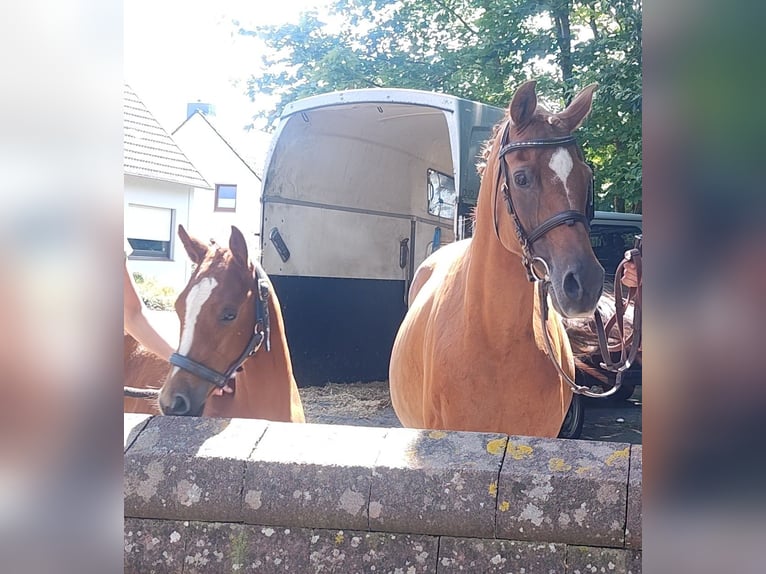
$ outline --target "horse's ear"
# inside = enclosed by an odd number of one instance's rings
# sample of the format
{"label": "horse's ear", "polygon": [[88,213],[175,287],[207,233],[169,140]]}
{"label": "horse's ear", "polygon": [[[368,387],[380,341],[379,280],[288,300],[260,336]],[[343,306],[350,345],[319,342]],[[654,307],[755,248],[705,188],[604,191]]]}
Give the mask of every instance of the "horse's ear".
{"label": "horse's ear", "polygon": [[556,116],[570,133],[577,129],[591,110],[593,94],[598,87],[598,83],[593,83],[584,88],[572,101],[566,109],[558,114]]}
{"label": "horse's ear", "polygon": [[248,268],[248,251],[246,241],[243,234],[236,226],[232,225],[231,228],[231,233],[229,243],[230,250],[235,260],[244,267]]}
{"label": "horse's ear", "polygon": [[520,86],[514,95],[510,104],[510,116],[514,125],[520,126],[524,126],[530,121],[534,114],[537,106],[537,99],[535,91],[536,85],[536,80],[530,80]]}
{"label": "horse's ear", "polygon": [[208,250],[207,246],[196,238],[190,236],[185,229],[182,224],[179,224],[178,229],[178,234],[191,261],[196,264],[199,265],[204,258]]}

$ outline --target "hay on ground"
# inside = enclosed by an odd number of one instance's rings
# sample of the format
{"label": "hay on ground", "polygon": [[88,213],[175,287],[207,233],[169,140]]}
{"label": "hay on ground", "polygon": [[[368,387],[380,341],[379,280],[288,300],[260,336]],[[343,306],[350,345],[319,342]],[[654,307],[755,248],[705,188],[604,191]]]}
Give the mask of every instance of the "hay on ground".
{"label": "hay on ground", "polygon": [[366,383],[328,383],[322,386],[306,387],[298,389],[300,394],[306,416],[307,422],[338,422],[344,424],[356,420],[374,420],[385,414],[393,412],[387,381],[378,381]]}

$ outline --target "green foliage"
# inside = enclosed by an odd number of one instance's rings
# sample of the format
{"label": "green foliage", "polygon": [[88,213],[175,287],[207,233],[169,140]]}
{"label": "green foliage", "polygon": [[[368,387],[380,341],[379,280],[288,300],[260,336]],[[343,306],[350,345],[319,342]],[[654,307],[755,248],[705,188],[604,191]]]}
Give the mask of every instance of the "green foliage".
{"label": "green foliage", "polygon": [[554,111],[561,110],[578,90],[594,81],[599,83],[592,113],[579,134],[589,160],[597,167],[597,208],[641,211],[641,57],[641,0],[335,0],[329,18],[342,23],[332,31],[315,11],[304,14],[298,24],[259,27],[239,33],[259,37],[274,54],[264,61],[264,72],[252,76],[247,83],[251,99],[263,94],[277,96],[277,107],[262,114],[270,126],[274,126],[284,105],[301,98],[330,91],[371,87],[412,88],[447,93],[477,101],[506,107],[515,88],[527,79],[536,78],[542,102]]}
{"label": "green foliage", "polygon": [[137,292],[140,297],[147,308],[154,310],[170,311],[174,310],[175,301],[177,296],[173,288],[160,284],[153,278],[146,278],[139,272],[133,272],[133,277]]}

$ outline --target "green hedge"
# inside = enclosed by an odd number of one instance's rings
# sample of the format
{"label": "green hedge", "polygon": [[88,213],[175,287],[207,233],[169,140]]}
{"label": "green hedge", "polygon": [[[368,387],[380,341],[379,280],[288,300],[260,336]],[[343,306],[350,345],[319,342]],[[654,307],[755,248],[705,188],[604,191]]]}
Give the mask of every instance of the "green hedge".
{"label": "green hedge", "polygon": [[158,310],[169,311],[174,310],[174,304],[177,297],[177,294],[173,288],[159,284],[153,277],[145,277],[139,272],[134,272],[133,276],[137,291],[147,308],[154,310]]}

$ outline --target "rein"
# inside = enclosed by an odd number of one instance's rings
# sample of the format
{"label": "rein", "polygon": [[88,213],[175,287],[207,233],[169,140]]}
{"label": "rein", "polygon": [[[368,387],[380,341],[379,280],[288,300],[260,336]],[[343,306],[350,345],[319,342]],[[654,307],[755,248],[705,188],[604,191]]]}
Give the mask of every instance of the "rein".
{"label": "rein", "polygon": [[[254,355],[263,345],[268,353],[270,349],[270,328],[268,304],[269,290],[268,278],[260,265],[255,263],[257,296],[255,300],[255,309],[256,321],[253,333],[248,343],[242,352],[224,373],[219,372],[204,365],[184,355],[173,353],[169,359],[169,363],[187,371],[213,385],[218,388],[224,388],[235,372],[239,371],[246,360]],[[156,398],[159,394],[159,389],[138,389],[130,387],[124,387],[124,396],[132,398]]]}
{"label": "rein", "polygon": [[[634,362],[641,345],[642,309],[642,236],[638,235],[635,240],[633,248],[625,252],[624,257],[617,268],[614,281],[615,305],[615,313],[607,322],[605,327],[600,313],[597,308],[594,316],[600,351],[604,360],[600,365],[604,369],[621,374],[625,370]],[[622,292],[620,282],[625,265],[631,260],[636,267],[637,287],[629,288],[626,297],[616,295]],[[625,337],[624,315],[631,300],[634,306],[633,325],[631,334]],[[620,342],[615,345],[608,345],[608,336],[616,325]],[[620,358],[617,362],[612,360],[613,352],[620,352]]]}
{"label": "rein", "polygon": [[[547,298],[550,282],[547,276],[536,282],[540,301],[543,336],[549,357],[560,375],[569,385],[573,393],[593,398],[606,398],[616,393],[621,386],[624,372],[631,368],[641,344],[642,292],[642,284],[641,235],[636,237],[633,249],[626,251],[623,259],[617,267],[614,280],[615,312],[605,324],[597,307],[594,316],[600,351],[604,362],[599,363],[602,369],[615,373],[615,384],[606,391],[600,393],[592,392],[588,386],[579,385],[566,374],[554,357],[550,340],[546,326],[548,317],[548,307]],[[637,287],[629,287],[627,295],[624,299],[622,293],[621,279],[624,267],[628,261],[634,261],[637,277]],[[633,329],[629,336],[625,337],[624,315],[631,301],[634,305]],[[614,345],[608,345],[608,336],[616,325],[620,341]],[[620,352],[620,359],[614,362],[611,355],[615,352]]]}

